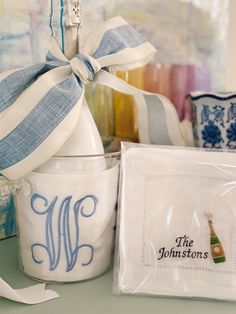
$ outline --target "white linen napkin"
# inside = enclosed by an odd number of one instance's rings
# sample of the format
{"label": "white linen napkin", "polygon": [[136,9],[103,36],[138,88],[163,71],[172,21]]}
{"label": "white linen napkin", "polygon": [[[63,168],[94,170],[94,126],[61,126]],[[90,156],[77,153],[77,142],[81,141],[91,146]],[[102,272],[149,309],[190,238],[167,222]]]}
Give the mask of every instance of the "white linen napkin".
{"label": "white linen napkin", "polygon": [[[149,294],[215,298],[220,299],[236,299],[236,210],[235,206],[236,192],[236,159],[234,153],[218,152],[209,152],[193,149],[167,148],[124,145],[123,150],[119,218],[118,254],[116,274],[114,289],[115,293]],[[212,244],[211,240],[217,242],[210,232],[210,220],[220,244]],[[217,257],[214,256],[221,252],[220,247],[223,251],[220,263],[216,263]]]}

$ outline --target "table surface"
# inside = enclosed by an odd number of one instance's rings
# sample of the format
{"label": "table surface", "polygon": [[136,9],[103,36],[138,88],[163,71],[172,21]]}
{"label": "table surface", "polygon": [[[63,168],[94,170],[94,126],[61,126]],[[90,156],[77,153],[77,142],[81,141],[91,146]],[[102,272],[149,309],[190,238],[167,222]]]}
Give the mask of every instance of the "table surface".
{"label": "table surface", "polygon": [[[212,314],[216,314],[220,313],[225,314],[231,314],[236,313],[236,302],[213,301],[207,300],[196,300],[172,298],[132,296],[114,296],[111,291],[112,287],[112,271],[98,278],[86,282],[67,284],[48,284],[47,286],[59,293],[60,298],[37,305],[26,305],[0,298],[0,313],[3,314],[43,314],[66,314],[74,313],[89,314],[104,314],[108,313],[115,314],[140,314],[164,313],[185,314]],[[16,238],[9,239],[0,241],[0,276],[10,284],[13,288],[24,288],[36,283],[36,282],[24,276],[19,269],[17,259],[17,249]]]}

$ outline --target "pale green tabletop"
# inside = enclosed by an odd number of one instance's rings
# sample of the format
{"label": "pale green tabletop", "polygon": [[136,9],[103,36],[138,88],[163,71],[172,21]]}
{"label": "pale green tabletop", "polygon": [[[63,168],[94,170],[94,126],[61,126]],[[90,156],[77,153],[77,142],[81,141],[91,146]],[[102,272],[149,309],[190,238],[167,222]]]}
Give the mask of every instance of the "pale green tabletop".
{"label": "pale green tabletop", "polygon": [[[20,314],[68,314],[72,313],[91,314],[91,313],[98,314],[133,314],[149,314],[156,313],[193,314],[197,313],[216,314],[232,314],[236,313],[236,302],[204,301],[164,298],[132,296],[115,296],[111,294],[112,280],[112,273],[110,272],[97,279],[81,283],[54,285],[48,285],[48,287],[53,289],[60,294],[60,298],[44,303],[37,305],[24,305],[0,298],[0,314],[11,314],[15,313]],[[35,282],[25,277],[19,270],[17,260],[16,239],[13,238],[0,241],[0,276],[15,288],[22,288],[34,284]]]}

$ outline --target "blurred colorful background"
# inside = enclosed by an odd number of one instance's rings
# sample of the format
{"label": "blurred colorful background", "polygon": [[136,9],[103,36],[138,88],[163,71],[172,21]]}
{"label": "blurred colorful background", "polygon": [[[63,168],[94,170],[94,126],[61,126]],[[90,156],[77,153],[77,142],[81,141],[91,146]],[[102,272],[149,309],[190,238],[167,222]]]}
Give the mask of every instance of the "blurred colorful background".
{"label": "blurred colorful background", "polygon": [[[228,15],[228,0],[89,0],[81,0],[83,27],[81,31],[81,44],[82,46],[89,30],[109,17],[120,14],[126,19],[157,48],[158,53],[153,61],[145,67],[134,71],[114,73],[122,79],[139,88],[165,95],[172,101],[177,110],[180,120],[191,119],[186,96],[192,90],[213,91],[223,91],[227,88],[225,83]],[[49,25],[49,0],[0,0],[0,72],[28,65],[42,61],[49,47],[50,30]],[[105,145],[112,150],[113,145],[123,139],[138,142],[138,132],[136,110],[132,97],[123,95],[106,88],[90,83],[86,89],[87,100]],[[15,231],[13,198],[11,196],[0,203],[0,238],[12,235]]]}

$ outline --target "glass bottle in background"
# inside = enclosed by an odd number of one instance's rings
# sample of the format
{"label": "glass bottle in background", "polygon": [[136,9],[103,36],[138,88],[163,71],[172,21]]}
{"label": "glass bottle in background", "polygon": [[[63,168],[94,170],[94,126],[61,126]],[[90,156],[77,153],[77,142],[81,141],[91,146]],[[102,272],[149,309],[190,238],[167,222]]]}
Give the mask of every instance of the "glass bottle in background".
{"label": "glass bottle in background", "polygon": [[170,99],[175,106],[179,116],[180,120],[189,119],[190,117],[190,108],[188,104],[187,97],[190,92],[199,90],[207,92],[211,91],[211,73],[209,67],[205,64],[172,64],[171,68],[170,79],[170,84],[171,88]]}
{"label": "glass bottle in background", "polygon": [[[117,138],[129,140],[134,142],[138,142],[138,132],[137,113],[135,104],[134,100],[132,96],[128,96],[118,92],[113,92],[113,96],[115,119],[115,133]],[[144,89],[144,68],[140,68],[134,70],[121,72],[117,72],[116,75],[123,80],[127,82],[131,85],[140,89]]]}
{"label": "glass bottle in background", "polygon": [[105,147],[111,143],[113,139],[114,135],[114,117],[112,97],[112,90],[109,88],[101,85],[97,85],[93,83],[91,83],[86,86],[86,90],[85,95],[91,112],[96,124],[101,137],[102,137],[103,143]]}
{"label": "glass bottle in background", "polygon": [[[114,114],[112,98],[112,90],[109,88],[101,85],[97,85],[91,82],[86,86],[85,95],[89,108],[94,119],[99,132],[103,142],[104,148],[107,153],[114,139]],[[86,42],[88,37],[93,30],[107,19],[107,0],[98,0],[96,1],[81,1],[82,7],[82,18],[83,30],[80,34],[80,47],[83,47]],[[93,13],[96,11],[96,14]]]}
{"label": "glass bottle in background", "polygon": [[187,99],[187,95],[194,90],[209,91],[211,90],[211,73],[209,67],[205,64],[162,64],[153,62],[149,64],[145,67],[144,84],[144,89],[150,92],[157,93],[165,96],[170,99],[175,106],[180,120],[190,119],[190,108]]}
{"label": "glass bottle in background", "polygon": [[144,78],[145,76],[144,83],[144,89],[147,91],[154,93],[158,93],[170,98],[170,76],[171,66],[167,64],[163,64],[152,62],[145,66],[145,71]]}

